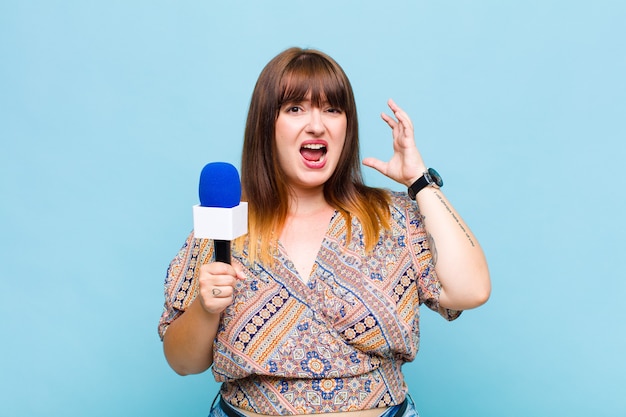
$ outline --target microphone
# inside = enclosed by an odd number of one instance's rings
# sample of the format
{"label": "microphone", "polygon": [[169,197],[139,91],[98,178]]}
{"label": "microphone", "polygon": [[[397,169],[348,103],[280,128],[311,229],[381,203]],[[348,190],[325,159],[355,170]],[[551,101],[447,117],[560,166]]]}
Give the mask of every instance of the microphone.
{"label": "microphone", "polygon": [[197,238],[214,239],[215,261],[231,264],[231,240],[247,233],[247,223],[248,219],[247,202],[240,202],[241,196],[241,185],[239,175],[235,167],[227,162],[213,162],[206,165],[202,170],[199,183],[199,194],[200,204],[193,206],[194,236]]}

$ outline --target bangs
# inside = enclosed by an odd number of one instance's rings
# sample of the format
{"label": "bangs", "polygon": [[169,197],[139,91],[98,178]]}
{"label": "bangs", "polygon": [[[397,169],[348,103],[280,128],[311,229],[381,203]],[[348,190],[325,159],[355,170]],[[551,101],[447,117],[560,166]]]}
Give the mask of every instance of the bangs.
{"label": "bangs", "polygon": [[348,98],[346,82],[344,80],[345,76],[342,71],[320,56],[312,54],[303,54],[298,57],[287,66],[280,82],[279,97],[279,108],[286,103],[303,101],[309,97],[313,105],[321,107],[325,102],[344,111],[348,106]]}

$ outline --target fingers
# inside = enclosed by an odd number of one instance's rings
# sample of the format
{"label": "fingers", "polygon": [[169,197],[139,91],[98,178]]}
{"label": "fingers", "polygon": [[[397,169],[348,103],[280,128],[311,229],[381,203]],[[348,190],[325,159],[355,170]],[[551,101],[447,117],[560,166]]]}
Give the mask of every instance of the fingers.
{"label": "fingers", "polygon": [[227,299],[232,298],[232,297],[234,293],[234,287],[226,285],[227,286],[219,286],[215,285],[210,288],[211,293],[210,293],[213,298],[222,298]]}
{"label": "fingers", "polygon": [[399,126],[407,130],[413,130],[413,125],[411,120],[407,113],[402,109],[390,98],[387,103],[389,107],[392,111],[397,121],[388,115],[383,112],[381,115],[384,121],[393,129]]}
{"label": "fingers", "polygon": [[393,113],[391,116],[382,112],[381,116],[384,122],[392,129],[393,145],[393,155],[386,163],[375,158],[369,157],[362,160],[363,165],[370,167],[376,170],[391,179],[399,183],[406,185],[412,183],[418,174],[424,172],[422,158],[416,146],[414,136],[413,125],[410,118],[406,112],[402,109],[390,98],[387,104]]}
{"label": "fingers", "polygon": [[367,157],[362,160],[363,165],[370,167],[384,174],[385,174],[386,170],[387,163],[384,162],[378,159],[371,157]]}
{"label": "fingers", "polygon": [[397,127],[398,123],[395,119],[385,113],[381,113],[381,118],[388,124],[391,129],[395,129]]}
{"label": "fingers", "polygon": [[239,269],[228,264],[217,262],[201,265],[199,280],[199,297],[201,298],[204,309],[210,313],[220,313],[233,302],[234,289],[237,281],[244,278],[243,272]]}
{"label": "fingers", "polygon": [[232,265],[232,266],[236,273],[236,279],[241,280],[245,280],[246,277],[241,265],[237,263],[235,264]]}

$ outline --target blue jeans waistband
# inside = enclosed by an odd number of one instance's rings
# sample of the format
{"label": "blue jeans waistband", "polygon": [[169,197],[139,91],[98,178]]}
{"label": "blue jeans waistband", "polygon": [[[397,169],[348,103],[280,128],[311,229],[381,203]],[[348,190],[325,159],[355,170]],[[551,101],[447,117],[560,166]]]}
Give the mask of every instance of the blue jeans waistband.
{"label": "blue jeans waistband", "polygon": [[[408,394],[404,401],[400,404],[391,407],[381,414],[380,417],[419,417],[411,398]],[[219,400],[215,406],[212,409],[209,417],[247,417],[238,411],[232,406],[223,400],[224,399],[220,396]]]}

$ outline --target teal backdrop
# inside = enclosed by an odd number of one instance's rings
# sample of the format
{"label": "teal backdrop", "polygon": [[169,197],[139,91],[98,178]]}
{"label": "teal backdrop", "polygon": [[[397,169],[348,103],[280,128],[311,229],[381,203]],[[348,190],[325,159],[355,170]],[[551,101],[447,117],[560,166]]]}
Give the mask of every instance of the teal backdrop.
{"label": "teal backdrop", "polygon": [[[0,416],[206,416],[218,388],[210,373],[180,378],[167,366],[156,330],[163,303],[163,280],[167,266],[192,227],[191,206],[196,204],[199,170],[209,161],[228,161],[238,166],[247,107],[256,77],[269,59],[289,46],[315,47],[335,57],[351,78],[358,103],[363,156],[390,157],[392,150],[389,130],[379,116],[390,96],[413,117],[418,145],[426,161],[445,177],[445,192],[476,233],[488,256],[493,282],[493,295],[486,305],[449,324],[430,311],[423,310],[421,351],[415,361],[405,366],[407,381],[422,416],[626,416],[626,361],[624,243],[626,128],[626,3],[622,1],[495,1],[392,1],[321,0],[313,2],[245,1],[72,1],[0,1],[0,335]],[[403,189],[365,167],[368,184]]]}

